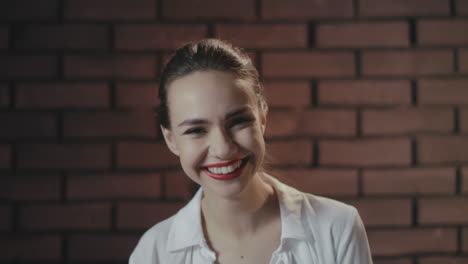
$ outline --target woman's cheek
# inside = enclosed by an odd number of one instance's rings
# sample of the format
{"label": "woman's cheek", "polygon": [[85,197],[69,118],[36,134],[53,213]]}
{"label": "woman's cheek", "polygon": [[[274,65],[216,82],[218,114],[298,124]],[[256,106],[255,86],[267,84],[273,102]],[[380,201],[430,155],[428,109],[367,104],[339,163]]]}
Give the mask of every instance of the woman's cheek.
{"label": "woman's cheek", "polygon": [[194,140],[187,140],[184,144],[184,156],[186,157],[187,163],[193,168],[191,169],[196,169],[200,166],[203,161],[205,152],[202,147],[203,145],[202,140],[198,139]]}
{"label": "woman's cheek", "polygon": [[247,149],[251,152],[255,152],[264,145],[264,141],[263,134],[255,126],[251,126],[246,128],[239,131],[236,136],[236,140],[243,148]]}
{"label": "woman's cheek", "polygon": [[197,145],[190,141],[186,141],[182,142],[182,146],[183,145],[180,157],[180,162],[183,170],[195,183],[200,184],[199,173],[199,168],[201,164],[201,153],[198,148]]}

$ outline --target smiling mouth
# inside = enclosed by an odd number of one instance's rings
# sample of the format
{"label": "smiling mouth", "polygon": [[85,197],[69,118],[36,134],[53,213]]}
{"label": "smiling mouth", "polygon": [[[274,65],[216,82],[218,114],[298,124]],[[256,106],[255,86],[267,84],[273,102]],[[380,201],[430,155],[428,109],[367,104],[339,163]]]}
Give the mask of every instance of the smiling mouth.
{"label": "smiling mouth", "polygon": [[248,160],[248,156],[247,158],[232,161],[224,163],[213,164],[207,165],[202,167],[202,170],[209,176],[214,179],[219,180],[230,180],[239,177]]}

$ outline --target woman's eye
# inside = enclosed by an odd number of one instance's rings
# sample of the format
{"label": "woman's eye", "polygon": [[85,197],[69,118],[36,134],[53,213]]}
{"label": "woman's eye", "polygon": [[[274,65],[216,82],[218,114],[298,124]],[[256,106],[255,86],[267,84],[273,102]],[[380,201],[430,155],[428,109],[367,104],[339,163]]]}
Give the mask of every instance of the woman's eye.
{"label": "woman's eye", "polygon": [[183,133],[185,134],[183,135],[197,135],[202,134],[206,131],[202,128],[191,128],[193,129],[189,129]]}
{"label": "woman's eye", "polygon": [[244,117],[240,118],[237,118],[235,119],[231,122],[230,127],[233,127],[237,125],[240,125],[248,123],[252,121],[252,118]]}

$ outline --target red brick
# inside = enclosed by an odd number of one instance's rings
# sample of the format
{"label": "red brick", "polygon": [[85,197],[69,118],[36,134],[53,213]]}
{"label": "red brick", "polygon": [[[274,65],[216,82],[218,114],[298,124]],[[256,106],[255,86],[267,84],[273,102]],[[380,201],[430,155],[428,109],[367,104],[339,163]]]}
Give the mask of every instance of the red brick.
{"label": "red brick", "polygon": [[118,82],[116,89],[116,102],[117,106],[122,107],[147,108],[153,108],[159,105],[158,92],[158,84],[155,82]]}
{"label": "red brick", "polygon": [[405,76],[422,75],[433,75],[448,74],[453,71],[453,52],[449,50],[401,50],[399,51],[370,51],[364,52],[362,58],[363,74],[369,76],[396,76],[401,75]]}
{"label": "red brick", "polygon": [[297,134],[320,136],[354,136],[356,133],[356,111],[344,110],[314,109],[315,110],[297,111],[269,111],[266,135],[267,137],[286,136]]}
{"label": "red brick", "polygon": [[286,165],[307,165],[312,163],[313,155],[313,149],[312,142],[309,140],[295,139],[297,140],[279,141],[271,142],[267,144],[267,150],[271,156],[273,160],[273,164],[277,166]]}
{"label": "red brick", "polygon": [[10,146],[6,145],[0,145],[0,169],[6,169],[11,167],[11,155],[12,155]]}
{"label": "red brick", "polygon": [[359,11],[361,16],[415,16],[438,15],[449,15],[450,11],[450,7],[449,0],[360,0],[360,9]]}
{"label": "red brick", "polygon": [[255,16],[255,2],[252,0],[227,1],[207,0],[203,1],[191,0],[172,0],[164,1],[163,2],[163,15],[165,18],[180,19],[204,19],[213,18],[235,20],[239,19],[246,20],[252,20]]}
{"label": "red brick", "polygon": [[187,201],[193,196],[200,186],[194,182],[181,170],[175,170],[173,171],[166,171],[163,175],[165,178],[165,186],[166,197],[170,199],[181,199]]}
{"label": "red brick", "polygon": [[10,112],[8,113],[0,113],[0,123],[2,127],[0,130],[0,138],[5,139],[14,139],[37,138],[35,139],[44,138],[51,138],[56,136],[57,126],[56,121],[56,117],[50,114],[46,114],[30,113],[31,114]]}
{"label": "red brick", "polygon": [[10,231],[12,227],[12,211],[10,206],[2,206],[4,205],[0,206],[0,231]]}
{"label": "red brick", "polygon": [[400,226],[410,226],[412,222],[412,203],[411,199],[373,199],[365,198],[367,199],[351,200],[345,200],[345,202],[354,206],[358,209],[360,215],[366,227],[382,227],[389,226],[393,227]]}
{"label": "red brick", "polygon": [[462,163],[468,161],[468,154],[466,150],[468,149],[468,137],[464,136],[422,136],[418,138],[418,156],[420,163],[424,164],[441,163]]}
{"label": "red brick", "polygon": [[466,30],[468,27],[468,20],[464,19],[459,19],[453,20],[423,20],[418,22],[418,28],[417,32],[418,43],[422,45],[457,45],[468,44],[468,34],[466,34]]}
{"label": "red brick", "polygon": [[117,163],[119,168],[164,168],[177,166],[179,165],[179,161],[178,157],[173,154],[170,151],[164,143],[154,143],[126,142],[122,142],[118,144],[117,159]]}
{"label": "red brick", "polygon": [[318,102],[322,105],[377,105],[409,105],[411,102],[411,87],[409,81],[397,80],[343,80],[337,80],[335,81],[322,81],[319,83],[318,94]]}
{"label": "red brick", "polygon": [[253,50],[254,51],[246,51],[247,54],[253,64],[256,68],[256,69],[260,69],[260,65],[258,61],[260,60],[256,59],[260,57],[257,55],[261,52],[257,52]]}
{"label": "red brick", "polygon": [[117,213],[117,229],[140,229],[145,230],[159,222],[173,215],[181,208],[182,208],[183,204],[179,203],[163,203],[123,203],[118,206]]}
{"label": "red brick", "polygon": [[263,73],[265,77],[346,77],[353,76],[355,72],[355,68],[354,55],[350,52],[265,52],[262,57]]}
{"label": "red brick", "polygon": [[57,61],[54,56],[40,55],[0,55],[0,78],[10,79],[21,78],[48,78],[56,76],[57,72]]}
{"label": "red brick", "polygon": [[465,253],[468,252],[468,228],[464,228],[463,231],[462,245],[463,245],[462,249]]}
{"label": "red brick", "polygon": [[454,79],[452,80],[438,79],[418,80],[418,103],[424,105],[445,105],[464,104],[468,104],[468,89],[465,88],[468,87],[468,79]]}
{"label": "red brick", "polygon": [[327,169],[322,168],[318,169],[284,169],[272,174],[273,176],[279,179],[279,180],[304,192],[311,193],[317,195],[323,195],[336,197],[347,196],[355,196],[358,192],[358,176],[356,170],[340,169]]}
{"label": "red brick", "polygon": [[10,93],[8,85],[4,84],[0,84],[0,108],[7,107],[8,107],[10,100]]}
{"label": "red brick", "polygon": [[19,84],[16,89],[16,101],[15,103],[18,108],[99,108],[107,108],[110,106],[109,89],[106,83],[98,83],[94,82],[86,83],[85,82],[79,83],[51,82],[53,83],[29,83]]}
{"label": "red brick", "polygon": [[391,230],[369,231],[368,234],[369,242],[372,247],[373,256],[397,256],[411,254],[428,253],[432,254],[439,253],[455,253],[457,248],[457,235],[455,229],[441,228],[435,228],[431,229],[413,229]]}
{"label": "red brick", "polygon": [[94,199],[121,199],[144,198],[156,198],[160,197],[161,181],[159,174],[149,173],[132,173],[130,174],[107,174],[103,175],[93,174],[81,174],[69,176],[67,186],[67,198],[71,200]]}
{"label": "red brick", "polygon": [[87,25],[35,25],[23,28],[21,31],[17,32],[17,39],[15,43],[15,46],[20,49],[31,49],[35,50],[40,49],[50,50],[65,49],[105,49],[108,47],[107,30],[105,26]]}
{"label": "red brick", "polygon": [[453,194],[455,190],[456,179],[455,174],[455,169],[451,168],[411,168],[407,169],[363,170],[363,192],[367,195],[403,195],[432,194]]}
{"label": "red brick", "polygon": [[364,139],[362,140],[356,140],[352,141],[348,140],[322,140],[319,144],[320,153],[319,158],[319,164],[324,165],[355,166],[380,166],[403,165],[409,165],[411,161],[411,145],[409,139]]}
{"label": "red brick", "polygon": [[468,258],[463,256],[453,257],[447,256],[449,257],[427,257],[419,258],[419,264],[438,264],[442,263],[447,264],[468,264]]}
{"label": "red brick", "polygon": [[462,169],[462,184],[463,184],[462,188],[462,192],[464,193],[468,193],[468,167],[466,167]]}
{"label": "red brick", "polygon": [[36,143],[38,144],[23,144],[18,147],[18,166],[22,169],[106,169],[110,168],[110,145],[106,144],[42,144]]}
{"label": "red brick", "polygon": [[463,224],[468,222],[468,200],[463,197],[456,197],[452,198],[421,198],[419,201],[419,223],[424,225],[425,224],[429,225],[442,224]]}
{"label": "red brick", "polygon": [[31,235],[27,236],[23,235],[19,236],[3,237],[0,238],[0,260],[5,261],[10,261],[14,262],[23,261],[54,260],[59,261],[62,257],[62,238],[56,235]]}
{"label": "red brick", "polygon": [[33,0],[4,0],[0,2],[0,18],[3,20],[35,20],[54,19],[57,17],[58,1],[56,0],[43,0],[39,1]]}
{"label": "red brick", "polygon": [[468,108],[463,108],[465,109],[460,109],[460,122],[459,120],[460,130],[463,132],[468,132]]}
{"label": "red brick", "polygon": [[373,263],[376,264],[412,264],[413,262],[411,258],[403,258],[393,259],[395,258],[389,259],[375,259],[374,257]]}
{"label": "red brick", "polygon": [[468,49],[460,49],[459,52],[459,71],[463,73],[468,73]]}
{"label": "red brick", "polygon": [[70,240],[68,246],[69,258],[74,261],[88,261],[95,262],[107,260],[110,261],[128,261],[128,258],[138,241],[139,237],[136,235],[112,234],[75,234],[70,236]]}
{"label": "red brick", "polygon": [[261,5],[262,6],[261,17],[265,19],[275,19],[298,20],[304,20],[322,18],[349,18],[353,16],[354,9],[352,1],[348,0],[337,0],[319,1],[297,0],[288,1],[274,0],[262,0]]}
{"label": "red brick", "polygon": [[294,135],[299,132],[300,114],[296,112],[290,111],[282,111],[272,110],[268,112],[267,123],[265,134],[267,138],[274,137],[289,136]]}
{"label": "red brick", "polygon": [[68,0],[65,11],[65,17],[70,19],[91,20],[142,20],[155,19],[157,10],[156,8],[156,0],[78,0]]}
{"label": "red brick", "polygon": [[457,12],[458,15],[468,14],[468,2],[464,0],[456,0],[456,4]]}
{"label": "red brick", "polygon": [[235,45],[245,48],[303,48],[307,47],[307,39],[308,32],[306,24],[246,24],[242,25],[226,24],[220,24],[215,27],[217,37],[231,41]]}
{"label": "red brick", "polygon": [[2,26],[0,26],[0,50],[2,49],[6,49],[8,48],[9,38],[9,31],[8,27]]}
{"label": "red brick", "polygon": [[2,184],[0,187],[0,198],[8,200],[59,200],[61,191],[60,180],[59,176],[44,176],[35,175],[31,176],[10,176],[2,178]]}
{"label": "red brick", "polygon": [[64,66],[66,78],[128,78],[133,79],[150,78],[154,78],[157,70],[155,57],[151,55],[115,55],[110,54],[106,55],[83,55],[85,56],[74,55],[66,56]]}
{"label": "red brick", "polygon": [[111,214],[110,205],[106,204],[64,204],[62,205],[37,205],[23,206],[20,210],[20,228],[24,230],[50,230],[73,229],[109,229],[111,222]]}
{"label": "red brick", "polygon": [[352,136],[356,135],[356,112],[353,110],[339,110],[316,109],[312,110],[309,110],[305,112],[300,121],[300,130],[309,135],[318,136]]}
{"label": "red brick", "polygon": [[[267,101],[270,106],[288,106],[297,107],[306,106],[311,104],[311,89],[309,83],[306,81],[296,81],[292,82],[284,81],[279,81],[275,82],[271,81],[264,82],[265,90],[265,96]],[[288,96],[285,96],[286,91]]]}
{"label": "red brick", "polygon": [[453,111],[450,109],[439,109],[417,108],[398,108],[400,109],[382,110],[364,110],[362,118],[362,130],[364,135],[387,135],[402,134],[425,133],[437,132],[444,133],[448,133],[453,130],[454,124]]}
{"label": "red brick", "polygon": [[189,41],[200,39],[206,37],[207,30],[205,25],[185,24],[170,24],[166,25],[160,24],[129,24],[125,25],[117,26],[116,31],[116,47],[120,50],[142,50],[175,49]]}
{"label": "red brick", "polygon": [[347,23],[319,24],[317,30],[317,45],[320,47],[382,47],[409,47],[409,41],[408,24],[405,22],[377,22],[375,23]]}
{"label": "red brick", "polygon": [[142,137],[153,138],[157,135],[155,117],[154,113],[149,111],[130,111],[120,112],[108,112],[86,113],[73,113],[65,114],[64,121],[64,136],[72,138],[81,138],[98,137],[102,138],[117,137]]}

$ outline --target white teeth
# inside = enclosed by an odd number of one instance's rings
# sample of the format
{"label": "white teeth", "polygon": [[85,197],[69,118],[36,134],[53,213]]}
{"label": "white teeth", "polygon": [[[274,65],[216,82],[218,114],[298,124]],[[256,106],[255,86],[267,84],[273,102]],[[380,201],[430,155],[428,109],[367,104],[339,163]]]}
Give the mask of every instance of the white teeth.
{"label": "white teeth", "polygon": [[218,174],[226,174],[230,173],[234,171],[238,168],[239,168],[242,162],[240,160],[235,163],[227,166],[221,167],[207,167],[207,168],[211,173]]}
{"label": "white teeth", "polygon": [[224,174],[228,173],[229,169],[231,168],[227,169],[229,168],[226,168],[231,166],[226,166],[228,167],[224,167],[220,168],[222,173],[223,174]]}

